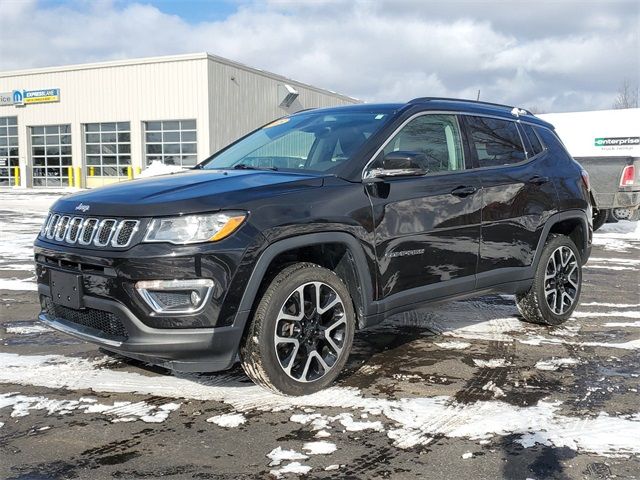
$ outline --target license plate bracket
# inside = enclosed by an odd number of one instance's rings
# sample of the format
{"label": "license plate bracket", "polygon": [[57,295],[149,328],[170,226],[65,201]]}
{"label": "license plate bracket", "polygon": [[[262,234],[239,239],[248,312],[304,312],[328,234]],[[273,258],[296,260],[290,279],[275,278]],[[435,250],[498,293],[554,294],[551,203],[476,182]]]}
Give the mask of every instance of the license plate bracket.
{"label": "license plate bracket", "polygon": [[82,275],[78,275],[70,273],[54,270],[50,270],[50,287],[53,302],[76,310],[83,308],[82,299]]}

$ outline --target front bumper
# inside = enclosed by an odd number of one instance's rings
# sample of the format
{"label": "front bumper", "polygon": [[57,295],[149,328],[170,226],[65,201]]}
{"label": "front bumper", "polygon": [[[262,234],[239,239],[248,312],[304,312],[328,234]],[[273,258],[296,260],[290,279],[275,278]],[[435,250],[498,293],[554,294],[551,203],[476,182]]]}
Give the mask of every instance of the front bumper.
{"label": "front bumper", "polygon": [[98,345],[107,350],[174,370],[206,372],[224,370],[230,368],[236,360],[238,347],[243,333],[244,321],[235,322],[230,326],[211,328],[181,329],[161,329],[148,327],[130,311],[127,307],[116,301],[83,295],[84,310],[74,310],[72,315],[62,313],[66,307],[52,306],[50,289],[47,285],[39,284],[38,289],[43,310],[39,317],[40,321],[55,329],[78,338]]}

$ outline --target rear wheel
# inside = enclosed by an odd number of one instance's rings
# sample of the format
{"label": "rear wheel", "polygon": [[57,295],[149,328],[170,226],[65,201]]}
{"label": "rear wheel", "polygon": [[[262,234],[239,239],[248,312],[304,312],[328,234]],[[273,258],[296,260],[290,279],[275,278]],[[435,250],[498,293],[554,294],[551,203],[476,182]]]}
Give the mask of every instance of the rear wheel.
{"label": "rear wheel", "polygon": [[298,263],[285,268],[271,281],[261,298],[241,349],[242,366],[249,377],[256,383],[271,390],[288,395],[303,395],[315,392],[331,384],[345,365],[352,343],[355,326],[355,315],[349,292],[340,278],[331,271],[311,263]]}
{"label": "rear wheel", "polygon": [[554,325],[561,324],[569,318],[578,304],[581,290],[582,272],[580,255],[574,243],[570,238],[560,235],[553,235],[547,242],[542,252],[536,270],[533,284],[528,292],[516,295],[518,309],[526,321],[539,324]]}

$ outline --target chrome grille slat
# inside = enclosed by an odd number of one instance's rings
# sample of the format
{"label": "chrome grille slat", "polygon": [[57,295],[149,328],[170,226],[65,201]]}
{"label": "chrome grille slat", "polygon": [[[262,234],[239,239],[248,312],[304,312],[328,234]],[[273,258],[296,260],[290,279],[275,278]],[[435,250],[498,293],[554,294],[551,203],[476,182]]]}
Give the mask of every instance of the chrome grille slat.
{"label": "chrome grille slat", "polygon": [[84,221],[79,238],[78,242],[82,245],[90,245],[93,240],[96,230],[96,226],[98,222],[98,218],[88,218],[84,220]]}
{"label": "chrome grille slat", "polygon": [[95,246],[102,247],[108,245],[114,232],[117,221],[113,219],[105,219],[100,222],[93,242]]}
{"label": "chrome grille slat", "polygon": [[47,239],[52,240],[54,237],[57,224],[60,218],[60,214],[53,214],[51,217],[49,224],[47,228],[46,237]]}
{"label": "chrome grille slat", "polygon": [[66,235],[67,229],[69,225],[70,217],[68,216],[62,216],[59,220],[55,230],[55,237],[54,235],[55,240],[59,242],[63,241]]}
{"label": "chrome grille slat", "polygon": [[70,221],[66,236],[65,237],[65,241],[68,243],[73,244],[77,242],[83,221],[83,217],[73,217]]}
{"label": "chrome grille slat", "polygon": [[112,246],[122,248],[128,246],[136,233],[138,228],[139,221],[135,220],[122,220],[119,224],[115,231],[115,233],[111,242]]}
{"label": "chrome grille slat", "polygon": [[72,245],[76,244],[87,247],[95,246],[101,248],[105,247],[122,248],[128,247],[136,236],[141,221],[132,219],[124,219],[85,217],[50,213],[41,230],[41,237],[48,240]]}

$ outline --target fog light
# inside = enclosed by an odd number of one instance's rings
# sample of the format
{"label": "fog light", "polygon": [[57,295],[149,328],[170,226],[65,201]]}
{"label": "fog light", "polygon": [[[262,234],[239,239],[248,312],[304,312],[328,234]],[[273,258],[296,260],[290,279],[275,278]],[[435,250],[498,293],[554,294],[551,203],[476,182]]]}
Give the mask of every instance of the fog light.
{"label": "fog light", "polygon": [[193,280],[166,280],[140,281],[136,283],[135,287],[145,302],[157,313],[169,314],[186,313],[196,313],[204,307],[212,292],[214,283],[211,279],[195,279]]}

